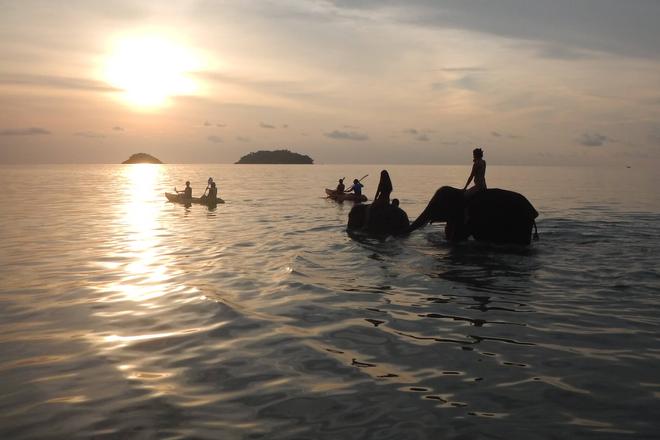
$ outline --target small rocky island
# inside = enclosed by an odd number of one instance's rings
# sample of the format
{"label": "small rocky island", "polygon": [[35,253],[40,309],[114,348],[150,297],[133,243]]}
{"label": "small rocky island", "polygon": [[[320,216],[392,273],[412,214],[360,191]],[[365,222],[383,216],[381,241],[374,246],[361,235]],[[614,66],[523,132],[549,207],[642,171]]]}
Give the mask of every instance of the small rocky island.
{"label": "small rocky island", "polygon": [[132,155],[126,160],[121,163],[124,164],[139,164],[143,163],[156,164],[162,164],[162,161],[149,154],[145,153],[137,153]]}
{"label": "small rocky island", "polygon": [[242,157],[236,164],[313,164],[313,159],[306,155],[295,153],[285,149],[271,151],[261,150],[256,152],[252,152]]}

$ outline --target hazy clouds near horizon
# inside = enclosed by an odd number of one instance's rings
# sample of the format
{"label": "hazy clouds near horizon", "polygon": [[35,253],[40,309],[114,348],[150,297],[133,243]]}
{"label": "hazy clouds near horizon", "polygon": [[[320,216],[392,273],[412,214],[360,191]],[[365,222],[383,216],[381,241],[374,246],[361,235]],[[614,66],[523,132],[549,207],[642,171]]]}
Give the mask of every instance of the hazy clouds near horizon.
{"label": "hazy clouds near horizon", "polygon": [[[660,162],[660,2],[647,0],[392,0],[184,1],[165,6],[158,1],[29,1],[3,2],[0,77],[0,163],[43,162],[120,162],[136,151],[146,151],[168,162],[233,162],[249,151],[284,147],[312,156],[317,163],[469,163],[471,148],[482,145],[490,163],[562,164]],[[116,53],[116,40],[138,36],[169,40],[202,60],[184,71],[188,86],[173,76],[187,61],[185,54],[171,59],[158,73],[126,70],[131,76],[147,75],[147,88],[173,77],[166,101],[145,109],[126,99],[125,89],[109,79],[106,66]],[[137,66],[152,55],[132,59]]]}

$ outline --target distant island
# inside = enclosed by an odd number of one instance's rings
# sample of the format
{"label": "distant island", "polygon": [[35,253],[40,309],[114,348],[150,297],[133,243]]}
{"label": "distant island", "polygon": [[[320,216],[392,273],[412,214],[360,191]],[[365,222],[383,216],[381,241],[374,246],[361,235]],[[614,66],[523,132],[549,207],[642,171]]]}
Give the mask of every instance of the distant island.
{"label": "distant island", "polygon": [[124,164],[138,164],[143,163],[158,164],[162,164],[162,161],[146,153],[137,153],[132,155],[126,160],[121,163]]}
{"label": "distant island", "polygon": [[241,159],[235,163],[237,164],[313,164],[313,159],[306,155],[295,153],[285,149],[281,150],[267,151],[263,150],[250,153],[240,158]]}

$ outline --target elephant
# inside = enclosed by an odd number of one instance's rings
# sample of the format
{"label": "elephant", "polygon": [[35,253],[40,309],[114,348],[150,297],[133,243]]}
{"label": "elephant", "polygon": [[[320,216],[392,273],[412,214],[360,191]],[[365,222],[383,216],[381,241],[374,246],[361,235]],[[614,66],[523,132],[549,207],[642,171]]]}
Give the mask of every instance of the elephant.
{"label": "elephant", "polygon": [[407,233],[410,225],[409,219],[405,211],[397,206],[391,205],[379,206],[372,208],[372,204],[360,204],[354,206],[349,213],[347,228],[349,232],[361,231],[373,236],[382,237],[390,235],[401,235]]}
{"label": "elephant", "polygon": [[486,189],[466,198],[463,190],[444,186],[437,190],[425,209],[409,228],[409,233],[433,221],[446,222],[445,233],[446,239],[451,242],[458,242],[466,240],[472,235],[475,240],[503,244],[513,244],[530,245],[533,230],[534,228],[534,240],[538,239],[535,221],[539,213],[523,195],[515,192],[499,189]]}

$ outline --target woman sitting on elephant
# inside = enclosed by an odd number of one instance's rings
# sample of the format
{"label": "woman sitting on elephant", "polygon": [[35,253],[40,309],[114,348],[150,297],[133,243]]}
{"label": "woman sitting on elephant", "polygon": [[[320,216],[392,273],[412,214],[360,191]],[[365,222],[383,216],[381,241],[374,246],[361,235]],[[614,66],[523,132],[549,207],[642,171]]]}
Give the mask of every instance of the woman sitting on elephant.
{"label": "woman sitting on elephant", "polygon": [[384,206],[388,206],[390,203],[390,195],[393,190],[393,188],[391,180],[387,170],[382,170],[376,194],[374,197],[374,202],[371,204],[372,208],[376,208]]}
{"label": "woman sitting on elephant", "polygon": [[[471,173],[465,186],[463,189],[465,192],[465,196],[469,198],[473,195],[479,192],[487,189],[485,178],[486,167],[486,163],[483,159],[483,152],[481,148],[475,148],[473,151],[473,165]],[[469,190],[467,188],[474,178],[474,185]]]}

